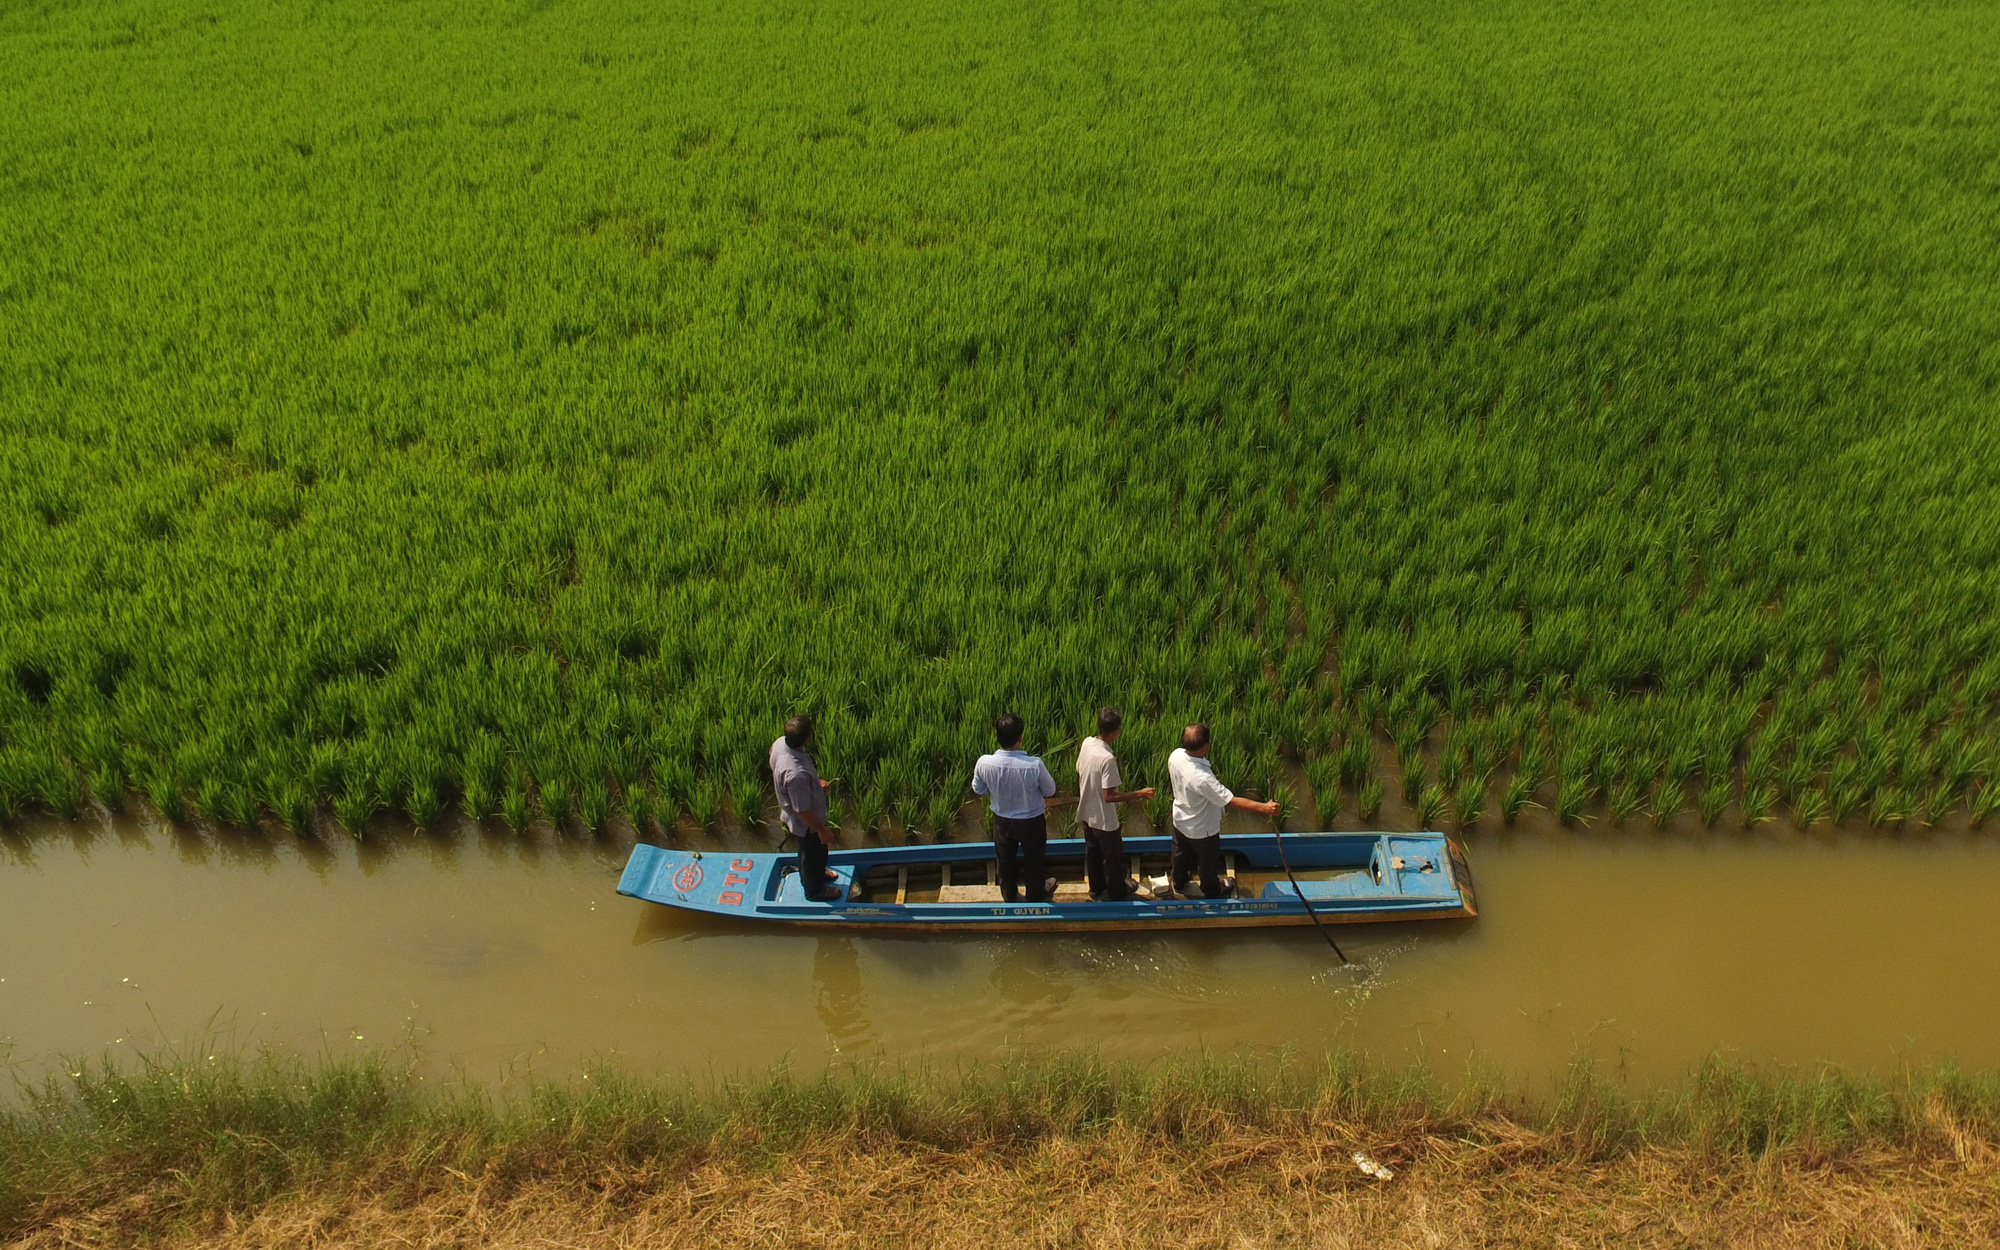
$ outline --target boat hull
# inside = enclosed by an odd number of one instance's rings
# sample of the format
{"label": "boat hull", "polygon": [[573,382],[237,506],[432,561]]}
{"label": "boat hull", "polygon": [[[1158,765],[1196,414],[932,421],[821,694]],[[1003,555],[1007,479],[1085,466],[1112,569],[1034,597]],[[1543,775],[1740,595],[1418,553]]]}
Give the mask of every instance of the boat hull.
{"label": "boat hull", "polygon": [[[1253,928],[1467,919],[1478,914],[1462,849],[1442,834],[1287,834],[1281,844],[1270,834],[1223,835],[1223,847],[1241,896],[1214,900],[1177,898],[1100,902],[1074,897],[1039,903],[1001,901],[994,886],[991,844],[959,843],[836,851],[828,859],[844,898],[834,903],[807,900],[798,879],[798,857],[788,853],[701,852],[642,845],[635,847],[619,885],[620,894],[682,910],[819,930],[892,933],[1060,933]],[[1170,838],[1127,838],[1127,855],[1165,867]],[[1081,840],[1051,840],[1047,858],[1058,869],[1082,859]]]}

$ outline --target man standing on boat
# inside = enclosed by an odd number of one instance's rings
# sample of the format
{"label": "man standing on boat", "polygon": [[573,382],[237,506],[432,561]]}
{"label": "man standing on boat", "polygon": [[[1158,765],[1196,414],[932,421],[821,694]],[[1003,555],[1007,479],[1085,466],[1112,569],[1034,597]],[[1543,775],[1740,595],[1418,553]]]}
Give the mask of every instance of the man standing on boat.
{"label": "man standing on boat", "polygon": [[1111,746],[1122,730],[1122,718],[1117,709],[1106,707],[1097,713],[1097,735],[1083,739],[1076,762],[1079,780],[1078,817],[1085,841],[1085,864],[1090,896],[1094,901],[1115,902],[1130,898],[1134,884],[1128,877],[1117,804],[1148,800],[1156,793],[1153,787],[1121,793],[1122,777]]}
{"label": "man standing on boat", "polygon": [[828,853],[833,837],[827,822],[827,782],[819,779],[814,761],[805,749],[813,737],[815,726],[812,716],[802,713],[787,720],[783,734],[770,747],[769,764],[784,826],[797,838],[800,850],[800,883],[807,899],[819,902],[841,902],[842,892],[829,883],[837,878],[827,869]]}
{"label": "man standing on boat", "polygon": [[1024,731],[1023,718],[1011,712],[998,717],[995,726],[999,749],[978,759],[971,782],[974,793],[989,797],[1001,895],[1006,903],[1020,902],[1019,877],[1025,872],[1028,903],[1047,903],[1053,892],[1054,880],[1045,877],[1048,800],[1056,794],[1056,782],[1043,760],[1018,748]]}
{"label": "man standing on boat", "polygon": [[1172,889],[1177,894],[1186,895],[1190,877],[1198,870],[1204,898],[1214,899],[1227,897],[1221,874],[1220,820],[1227,808],[1274,816],[1280,808],[1276,802],[1260,802],[1236,796],[1218,780],[1208,759],[1211,735],[1208,725],[1199,722],[1184,729],[1181,746],[1169,756],[1169,778],[1173,793],[1172,819],[1174,827],[1171,866]]}

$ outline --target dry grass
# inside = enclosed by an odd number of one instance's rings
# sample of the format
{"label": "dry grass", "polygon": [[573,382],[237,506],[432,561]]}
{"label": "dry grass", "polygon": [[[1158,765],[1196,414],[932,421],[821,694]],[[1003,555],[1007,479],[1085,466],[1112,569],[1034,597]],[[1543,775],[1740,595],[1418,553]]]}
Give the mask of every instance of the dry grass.
{"label": "dry grass", "polygon": [[[1719,1246],[1742,1247],[1975,1246],[2000,1244],[2000,1189],[1991,1157],[1961,1159],[1913,1150],[1865,1151],[1836,1162],[1777,1157],[1722,1165],[1693,1153],[1651,1148],[1600,1164],[1579,1163],[1524,1129],[1495,1123],[1503,1146],[1439,1139],[1421,1142],[1388,1184],[1361,1177],[1338,1136],[1229,1135],[1196,1152],[1168,1152],[1136,1131],[1048,1142],[1021,1158],[990,1150],[824,1149],[793,1156],[774,1168],[712,1162],[675,1175],[610,1171],[581,1185],[534,1182],[497,1199],[471,1176],[412,1205],[386,1202],[364,1190],[300,1195],[159,1239],[162,1246],[269,1247],[540,1247],[1150,1245],[1202,1247]],[[21,1250],[121,1245],[140,1240],[148,1198],[144,1194],[37,1230],[13,1244]]]}
{"label": "dry grass", "polygon": [[[213,1078],[170,1072],[103,1078],[3,1122],[15,1197],[0,1243],[21,1250],[132,1245],[254,1247],[1104,1246],[1309,1247],[1579,1246],[1882,1247],[2000,1245],[2000,1123],[1990,1082],[1942,1073],[1878,1085],[1827,1075],[1783,1079],[1711,1067],[1680,1091],[1630,1103],[1584,1080],[1549,1101],[1426,1091],[1407,1078],[1336,1072],[1302,1082],[1205,1069],[1162,1077],[1075,1064],[979,1081],[775,1078],[698,1095],[633,1084],[608,1093],[552,1090],[516,1107],[410,1093],[376,1070],[345,1068],[319,1081],[286,1068]],[[1351,1162],[1357,1148],[1397,1169],[1393,1181],[1368,1179]]]}

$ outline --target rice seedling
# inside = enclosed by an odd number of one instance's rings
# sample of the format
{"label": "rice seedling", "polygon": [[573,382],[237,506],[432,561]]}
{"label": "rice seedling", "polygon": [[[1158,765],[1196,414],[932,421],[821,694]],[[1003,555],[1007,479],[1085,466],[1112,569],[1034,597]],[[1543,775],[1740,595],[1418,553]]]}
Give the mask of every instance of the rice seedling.
{"label": "rice seedling", "polygon": [[1437,783],[1425,785],[1417,801],[1419,828],[1426,830],[1439,830],[1442,826],[1448,801],[1444,788]]}
{"label": "rice seedling", "polygon": [[1487,786],[1485,780],[1479,777],[1469,777],[1461,781],[1454,792],[1454,805],[1456,821],[1461,830],[1477,824],[1484,814],[1487,795]]}
{"label": "rice seedling", "polygon": [[[941,791],[933,794],[928,806],[927,823],[930,832],[939,840],[949,840],[959,805],[958,799],[953,793]],[[1154,801],[1149,801],[1149,811]]]}
{"label": "rice seedling", "polygon": [[1371,778],[1362,784],[1357,794],[1357,802],[1358,814],[1363,822],[1373,822],[1379,814],[1386,794],[1384,783],[1379,779]]}
{"label": "rice seedling", "polygon": [[1806,828],[1825,820],[1831,814],[1831,806],[1826,792],[1823,788],[1813,787],[1800,792],[1791,802],[1794,820],[1799,827]]}
{"label": "rice seedling", "polygon": [[1416,803],[1427,781],[1426,760],[1420,750],[1405,755],[1399,754],[1400,787],[1405,802]]}
{"label": "rice seedling", "polygon": [[578,817],[586,833],[593,835],[601,834],[605,830],[611,809],[610,794],[605,788],[598,786],[587,786],[580,789],[577,802]]}
{"label": "rice seedling", "polygon": [[1747,782],[1742,790],[1741,803],[1742,818],[1745,826],[1760,824],[1772,819],[1772,812],[1779,798],[1777,784],[1769,781]]}
{"label": "rice seedling", "polygon": [[1607,815],[1614,826],[1622,826],[1645,807],[1646,796],[1636,780],[1630,777],[1621,777],[1614,781],[1606,794]]}
{"label": "rice seedling", "polygon": [[1287,783],[1280,782],[1271,789],[1271,797],[1279,806],[1279,810],[1273,819],[1279,830],[1291,829],[1294,818],[1298,815],[1299,805],[1292,787]]}
{"label": "rice seedling", "polygon": [[1533,795],[1537,784],[1534,775],[1521,771],[1515,771],[1508,779],[1502,789],[1499,808],[1504,824],[1512,826],[1526,808],[1533,805]]}
{"label": "rice seedling", "polygon": [[1338,773],[1340,785],[1348,789],[1357,791],[1372,778],[1374,766],[1371,742],[1365,733],[1350,735],[1343,743],[1338,754]]}
{"label": "rice seedling", "polygon": [[637,834],[643,836],[652,832],[654,828],[656,805],[651,789],[642,784],[635,783],[623,790],[623,809],[627,820]]}
{"label": "rice seedling", "polygon": [[344,830],[357,839],[363,836],[367,825],[378,809],[379,803],[372,791],[364,787],[350,786],[333,799],[333,810],[336,819]]}
{"label": "rice seedling", "polygon": [[411,783],[403,809],[417,829],[433,829],[445,809],[434,782],[426,779]]}
{"label": "rice seedling", "polygon": [[689,812],[698,826],[705,830],[714,831],[718,828],[720,816],[724,807],[724,791],[721,779],[712,775],[703,777],[694,785],[689,801]]}
{"label": "rice seedling", "polygon": [[494,812],[495,800],[485,779],[477,777],[467,777],[460,790],[460,807],[464,815],[475,822],[482,821]]}
{"label": "rice seedling", "polygon": [[1982,827],[2000,811],[2000,784],[1989,778],[1973,792],[1968,804],[1969,818],[1973,827]]}
{"label": "rice seedling", "polygon": [[1321,829],[1329,828],[1336,820],[1340,806],[1340,794],[1336,762],[1322,755],[1307,756],[1304,766],[1304,772],[1311,799],[1311,816],[1316,826]]}
{"label": "rice seedling", "polygon": [[267,796],[265,802],[282,828],[295,834],[310,834],[312,830],[312,802],[304,786],[296,782],[285,782]]}
{"label": "rice seedling", "polygon": [[1725,774],[1710,774],[1707,781],[1696,794],[1696,810],[1701,821],[1706,827],[1716,825],[1735,797],[1729,775]]}
{"label": "rice seedling", "polygon": [[560,776],[540,779],[537,788],[542,814],[559,832],[567,826],[573,810],[572,795],[568,785]]}
{"label": "rice seedling", "polygon": [[166,768],[156,767],[148,772],[142,784],[147,800],[163,819],[173,824],[185,820],[187,812],[184,787],[179,777]]}
{"label": "rice seedling", "polygon": [[1655,825],[1664,825],[1684,810],[1686,803],[1686,792],[1683,783],[1670,783],[1662,778],[1654,787],[1646,803],[1646,810],[1649,818]]}
{"label": "rice seedling", "polygon": [[1887,827],[1899,825],[1909,818],[1910,810],[1907,797],[1900,787],[1891,784],[1878,787],[1869,800],[1868,815],[1870,822],[1879,827]]}
{"label": "rice seedling", "polygon": [[106,810],[114,814],[122,813],[125,809],[126,798],[123,778],[116,767],[106,764],[100,764],[93,771],[90,784],[90,793]]}
{"label": "rice seedling", "polygon": [[1587,778],[1582,776],[1567,776],[1559,779],[1554,811],[1558,821],[1565,825],[1587,823],[1583,814],[1594,796],[1593,790]]}
{"label": "rice seedling", "polygon": [[500,817],[505,826],[516,834],[524,833],[529,827],[531,816],[530,797],[525,787],[517,782],[510,784],[503,793],[500,804]]}
{"label": "rice seedling", "polygon": [[202,781],[196,789],[194,809],[202,819],[212,824],[220,825],[229,823],[233,810],[231,785],[221,776],[209,776]]}

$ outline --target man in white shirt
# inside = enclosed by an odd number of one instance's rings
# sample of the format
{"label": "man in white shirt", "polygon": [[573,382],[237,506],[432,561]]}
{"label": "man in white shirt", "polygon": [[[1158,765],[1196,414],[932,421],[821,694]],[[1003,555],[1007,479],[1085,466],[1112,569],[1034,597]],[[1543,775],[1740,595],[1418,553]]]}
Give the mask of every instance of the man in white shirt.
{"label": "man in white shirt", "polygon": [[1151,787],[1121,793],[1122,777],[1111,746],[1122,730],[1122,717],[1116,709],[1107,707],[1097,713],[1097,735],[1085,738],[1079,749],[1077,768],[1079,780],[1078,817],[1085,840],[1086,874],[1092,901],[1117,902],[1130,898],[1134,884],[1127,876],[1117,804],[1148,800],[1156,791]]}
{"label": "man in white shirt", "polygon": [[1042,759],[1018,749],[1024,730],[1022,718],[1010,712],[998,718],[995,725],[999,749],[978,759],[972,778],[972,791],[990,799],[1000,888],[1004,902],[1020,902],[1019,877],[1027,877],[1027,902],[1048,903],[1055,882],[1045,877],[1047,831],[1046,806],[1057,790],[1053,777]]}
{"label": "man in white shirt", "polygon": [[1235,796],[1216,776],[1209,761],[1210,733],[1208,725],[1198,723],[1183,730],[1182,745],[1169,756],[1169,778],[1173,793],[1172,819],[1174,827],[1171,869],[1173,892],[1185,896],[1190,877],[1198,868],[1204,897],[1214,899],[1227,896],[1221,873],[1220,823],[1223,811],[1230,808],[1273,816],[1280,810],[1276,802],[1260,802]]}

